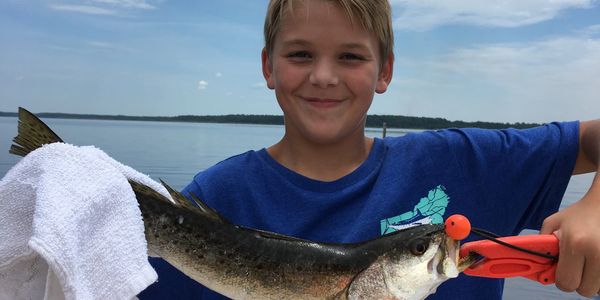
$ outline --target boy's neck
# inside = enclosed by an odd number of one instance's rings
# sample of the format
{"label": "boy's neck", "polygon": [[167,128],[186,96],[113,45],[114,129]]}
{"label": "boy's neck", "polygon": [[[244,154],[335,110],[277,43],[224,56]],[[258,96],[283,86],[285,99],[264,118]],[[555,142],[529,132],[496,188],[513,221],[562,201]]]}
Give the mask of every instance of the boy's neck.
{"label": "boy's neck", "polygon": [[314,143],[304,140],[292,139],[286,135],[276,144],[266,149],[272,158],[287,168],[306,177],[316,180],[328,182],[334,181],[354,171],[367,159],[373,144],[373,139],[363,135],[359,138],[347,140],[338,143],[326,144],[320,144]]}

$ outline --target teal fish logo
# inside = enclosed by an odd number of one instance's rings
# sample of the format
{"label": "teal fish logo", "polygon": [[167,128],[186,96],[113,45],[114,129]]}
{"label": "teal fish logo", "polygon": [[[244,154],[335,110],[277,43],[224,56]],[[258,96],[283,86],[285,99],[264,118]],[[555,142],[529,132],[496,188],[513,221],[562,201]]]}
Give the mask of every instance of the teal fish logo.
{"label": "teal fish logo", "polygon": [[395,231],[414,226],[424,224],[442,224],[444,220],[443,216],[448,205],[450,197],[446,194],[444,186],[438,185],[437,187],[429,191],[426,197],[421,198],[418,204],[410,211],[406,212],[394,217],[384,219],[380,221],[381,229],[381,234],[384,235]]}

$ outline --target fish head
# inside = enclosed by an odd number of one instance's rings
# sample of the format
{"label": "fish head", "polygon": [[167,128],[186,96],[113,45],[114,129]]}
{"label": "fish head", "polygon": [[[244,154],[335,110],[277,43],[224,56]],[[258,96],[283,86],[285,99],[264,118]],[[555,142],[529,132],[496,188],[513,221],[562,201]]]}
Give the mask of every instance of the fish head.
{"label": "fish head", "polygon": [[427,226],[419,229],[410,230],[398,240],[397,245],[381,257],[381,267],[386,288],[389,294],[398,299],[423,299],[428,295],[434,293],[439,285],[448,279],[457,277],[461,270],[459,263],[459,251],[460,243],[447,236],[442,226]]}

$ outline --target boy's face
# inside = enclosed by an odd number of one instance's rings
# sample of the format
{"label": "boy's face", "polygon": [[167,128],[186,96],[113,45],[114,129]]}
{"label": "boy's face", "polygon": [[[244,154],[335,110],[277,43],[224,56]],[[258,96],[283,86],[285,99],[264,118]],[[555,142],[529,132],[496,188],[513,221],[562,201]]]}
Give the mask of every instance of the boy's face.
{"label": "boy's face", "polygon": [[364,121],[375,92],[384,93],[392,75],[393,56],[388,57],[382,67],[378,42],[374,34],[367,31],[358,24],[353,25],[340,7],[322,0],[310,0],[295,4],[293,13],[289,12],[282,19],[280,28],[275,38],[272,51],[269,58],[264,50],[262,55],[263,71],[268,87],[275,90],[277,100],[285,115],[287,136],[307,139],[313,142],[322,143],[340,142],[345,138],[358,136],[363,137]]}

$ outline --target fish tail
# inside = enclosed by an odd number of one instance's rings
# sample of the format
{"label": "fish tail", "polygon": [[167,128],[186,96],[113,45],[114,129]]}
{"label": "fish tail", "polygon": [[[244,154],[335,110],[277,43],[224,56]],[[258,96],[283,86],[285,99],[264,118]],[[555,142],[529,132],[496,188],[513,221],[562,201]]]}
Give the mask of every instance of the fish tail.
{"label": "fish tail", "polygon": [[57,142],[63,142],[63,140],[56,134],[43,122],[35,115],[22,107],[19,107],[18,114],[18,135],[13,139],[13,143],[10,148],[9,153],[20,156],[24,156],[42,146],[42,145]]}
{"label": "fish tail", "polygon": [[[47,144],[58,142],[63,142],[63,140],[41,120],[31,112],[19,106],[18,113],[18,132],[17,136],[13,138],[13,143],[10,148],[9,153],[24,157],[31,152]],[[161,194],[144,184],[132,180],[128,180],[132,188],[137,195],[148,197],[161,200],[175,206],[184,208],[203,215],[221,223],[229,223],[215,211],[203,202],[195,195],[191,194],[189,199],[182,194],[176,191],[161,180],[162,185],[167,189],[174,201],[174,203]]]}

